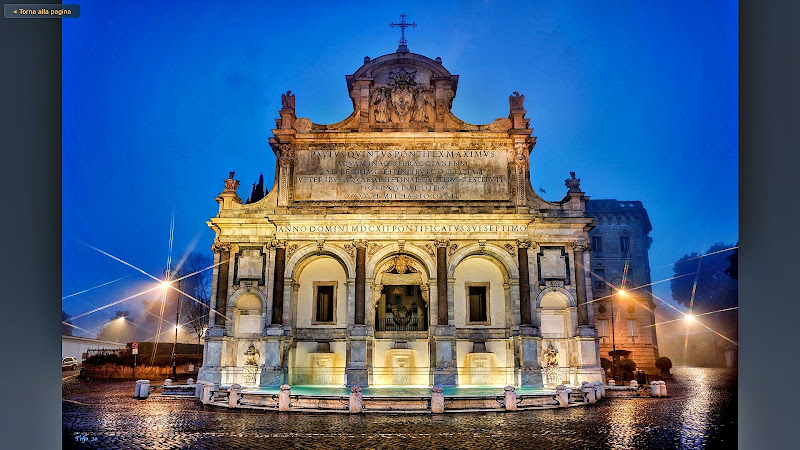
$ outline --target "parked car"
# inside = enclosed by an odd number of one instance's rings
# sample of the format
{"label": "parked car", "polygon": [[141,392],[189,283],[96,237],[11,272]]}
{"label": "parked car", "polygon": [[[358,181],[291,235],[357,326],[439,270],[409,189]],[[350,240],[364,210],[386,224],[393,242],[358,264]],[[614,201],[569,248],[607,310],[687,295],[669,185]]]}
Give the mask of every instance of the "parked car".
{"label": "parked car", "polygon": [[65,357],[62,361],[62,370],[69,370],[73,371],[77,369],[79,365],[78,361],[73,357]]}

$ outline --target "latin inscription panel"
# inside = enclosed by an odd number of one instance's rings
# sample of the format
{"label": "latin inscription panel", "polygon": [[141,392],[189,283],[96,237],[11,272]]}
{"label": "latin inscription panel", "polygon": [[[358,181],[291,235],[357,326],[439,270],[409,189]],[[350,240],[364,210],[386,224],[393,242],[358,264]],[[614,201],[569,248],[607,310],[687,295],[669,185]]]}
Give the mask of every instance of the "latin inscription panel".
{"label": "latin inscription panel", "polygon": [[507,163],[508,152],[501,148],[438,149],[379,149],[373,148],[351,149],[327,146],[312,146],[307,150],[297,150],[294,174],[294,201],[449,201],[482,200],[505,201],[510,199]]}

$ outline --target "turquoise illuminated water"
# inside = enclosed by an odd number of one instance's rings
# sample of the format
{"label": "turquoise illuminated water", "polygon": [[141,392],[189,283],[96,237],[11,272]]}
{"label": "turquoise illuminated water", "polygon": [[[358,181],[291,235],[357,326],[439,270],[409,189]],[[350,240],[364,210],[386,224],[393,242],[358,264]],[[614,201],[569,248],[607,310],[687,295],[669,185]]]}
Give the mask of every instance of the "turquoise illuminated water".
{"label": "turquoise illuminated water", "polygon": [[[431,387],[388,386],[362,388],[362,396],[414,397],[429,397],[431,393]],[[443,387],[443,394],[448,397],[457,396],[498,396],[504,394],[504,386],[482,386],[478,387]],[[344,396],[350,396],[350,387],[302,385],[291,386],[291,395],[299,395]],[[244,388],[243,393],[277,394],[280,392],[280,387]],[[549,393],[555,391],[538,388],[516,387],[516,395]]]}

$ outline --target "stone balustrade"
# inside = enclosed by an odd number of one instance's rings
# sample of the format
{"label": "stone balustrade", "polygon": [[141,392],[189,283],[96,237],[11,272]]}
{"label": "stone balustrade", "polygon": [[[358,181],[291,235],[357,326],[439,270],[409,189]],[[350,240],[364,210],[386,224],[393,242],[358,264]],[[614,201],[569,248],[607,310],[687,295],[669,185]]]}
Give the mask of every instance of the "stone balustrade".
{"label": "stone balustrade", "polygon": [[[636,397],[647,396],[647,390],[633,382],[628,386],[605,385],[599,382],[583,382],[580,387],[557,386],[555,390],[520,394],[514,386],[506,386],[500,395],[469,395],[445,396],[442,387],[433,386],[430,396],[412,396],[396,397],[364,395],[361,387],[353,386],[349,395],[300,395],[291,393],[291,385],[281,385],[279,393],[247,391],[237,384],[225,387],[202,381],[189,385],[171,385],[176,389],[189,386],[202,403],[233,408],[268,409],[283,411],[346,411],[353,414],[372,412],[427,412],[438,414],[453,411],[510,411],[567,407],[593,404],[606,397]],[[653,381],[650,387],[650,396],[655,397],[666,397],[666,387],[663,381]],[[136,390],[137,399],[149,391],[149,380],[138,380]]]}

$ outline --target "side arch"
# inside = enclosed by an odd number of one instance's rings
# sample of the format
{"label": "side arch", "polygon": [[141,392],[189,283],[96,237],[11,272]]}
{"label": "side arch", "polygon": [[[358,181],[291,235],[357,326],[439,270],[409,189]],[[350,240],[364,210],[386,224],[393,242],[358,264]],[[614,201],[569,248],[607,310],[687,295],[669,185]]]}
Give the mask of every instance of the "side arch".
{"label": "side arch", "polygon": [[483,256],[497,266],[503,274],[506,282],[510,279],[518,279],[519,276],[517,263],[506,250],[494,244],[487,243],[482,247],[477,243],[472,243],[457,250],[448,260],[447,272],[449,279],[453,277],[457,266],[465,259],[472,256]]}
{"label": "side arch", "polygon": [[322,251],[315,245],[308,245],[296,251],[287,262],[284,274],[286,279],[296,279],[307,265],[318,257],[326,256],[335,259],[343,268],[348,278],[355,278],[355,266],[349,255],[344,250],[332,245],[324,244]]}
{"label": "side arch", "polygon": [[569,291],[563,288],[559,287],[547,287],[539,293],[536,299],[535,304],[535,308],[541,308],[542,300],[547,294],[554,293],[560,294],[561,296],[565,297],[568,303],[567,307],[574,307],[577,305],[577,301]]}

